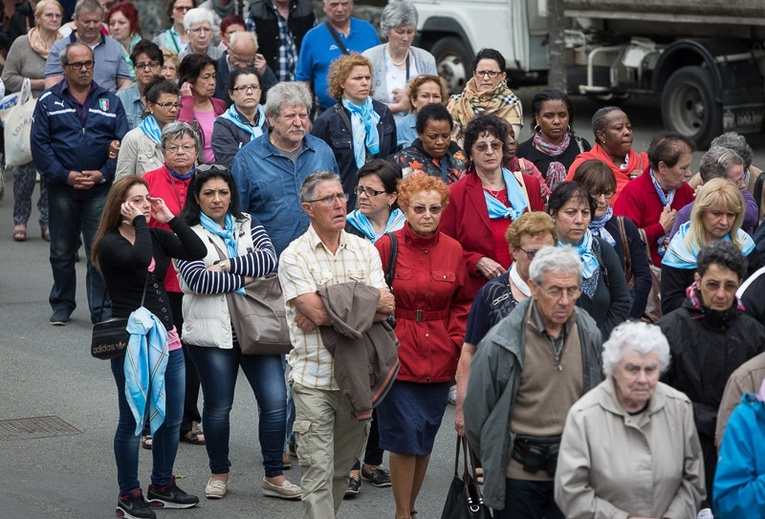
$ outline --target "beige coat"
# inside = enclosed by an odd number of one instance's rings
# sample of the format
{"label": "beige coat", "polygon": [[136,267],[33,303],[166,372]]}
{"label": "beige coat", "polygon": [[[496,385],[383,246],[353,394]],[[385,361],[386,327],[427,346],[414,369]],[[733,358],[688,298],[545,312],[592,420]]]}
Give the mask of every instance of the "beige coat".
{"label": "beige coat", "polygon": [[631,515],[667,519],[687,519],[696,517],[697,510],[704,496],[704,470],[699,441],[694,423],[692,405],[685,395],[662,383],[658,383],[648,409],[638,416],[630,416],[616,398],[613,380],[609,375],[605,381],[581,398],[569,412],[563,435],[555,481],[555,501],[568,519],[625,519]]}
{"label": "beige coat", "polygon": [[765,377],[765,352],[752,358],[734,371],[729,378],[724,391],[718,413],[716,425],[715,438],[715,444],[719,450],[727,423],[736,406],[740,403],[744,394],[753,393],[757,393],[759,390]]}
{"label": "beige coat", "polygon": [[122,140],[116,166],[115,180],[127,175],[135,174],[141,176],[148,172],[162,167],[164,163],[164,155],[161,146],[150,139],[139,126],[129,131]]}

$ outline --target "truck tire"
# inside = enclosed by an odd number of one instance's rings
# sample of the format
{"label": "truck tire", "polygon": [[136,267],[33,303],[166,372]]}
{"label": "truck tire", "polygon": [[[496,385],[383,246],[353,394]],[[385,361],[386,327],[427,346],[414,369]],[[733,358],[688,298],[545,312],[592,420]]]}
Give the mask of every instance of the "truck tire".
{"label": "truck tire", "polygon": [[438,39],[430,50],[431,54],[435,57],[438,74],[446,81],[448,94],[457,94],[461,93],[470,77],[471,71],[471,60],[466,47],[460,38],[451,36]]}
{"label": "truck tire", "polygon": [[706,148],[714,137],[722,133],[722,106],[715,101],[712,77],[709,71],[699,66],[686,66],[675,71],[666,82],[662,95],[662,117],[665,128],[679,133],[693,140],[699,149]]}

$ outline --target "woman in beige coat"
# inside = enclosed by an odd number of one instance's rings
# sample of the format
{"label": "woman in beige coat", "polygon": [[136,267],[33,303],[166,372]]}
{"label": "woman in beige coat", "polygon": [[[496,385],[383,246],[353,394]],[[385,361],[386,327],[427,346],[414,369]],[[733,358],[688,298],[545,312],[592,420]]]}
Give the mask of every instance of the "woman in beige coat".
{"label": "woman in beige coat", "polygon": [[617,326],[604,346],[603,363],[606,380],[583,397],[570,409],[562,438],[555,482],[555,501],[568,519],[643,519],[654,518],[685,519],[695,517],[701,502],[705,495],[703,466],[699,441],[694,423],[692,404],[685,395],[658,381],[661,373],[668,367],[670,359],[668,342],[659,328],[638,321]]}

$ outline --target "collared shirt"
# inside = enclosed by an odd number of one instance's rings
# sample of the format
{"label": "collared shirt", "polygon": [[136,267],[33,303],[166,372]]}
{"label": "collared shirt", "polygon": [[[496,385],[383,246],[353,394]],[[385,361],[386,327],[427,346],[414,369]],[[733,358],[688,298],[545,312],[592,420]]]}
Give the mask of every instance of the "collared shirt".
{"label": "collared shirt", "polygon": [[[100,86],[113,93],[117,92],[117,79],[130,79],[130,72],[125,59],[124,50],[121,44],[112,38],[102,35],[100,40],[93,48],[96,63],[93,74],[93,81]],[[60,53],[68,44],[78,42],[74,31],[68,38],[61,38],[53,44],[47,59],[45,69],[45,77],[63,75],[63,69],[60,59]]]}
{"label": "collared shirt", "polygon": [[122,104],[127,116],[129,131],[139,126],[142,121],[145,107],[141,98],[140,91],[138,85],[133,85],[116,93]]}
{"label": "collared shirt", "polygon": [[292,368],[293,381],[311,389],[330,390],[339,390],[334,374],[334,358],[324,346],[318,329],[307,333],[296,326],[295,321],[297,310],[293,300],[303,294],[316,293],[319,288],[349,282],[360,282],[378,288],[385,288],[385,283],[379,254],[372,243],[341,230],[339,249],[333,254],[323,243],[311,224],[305,233],[290,244],[280,257],[278,273],[284,296],[293,349],[290,354],[288,360]]}
{"label": "collared shirt", "polygon": [[536,328],[540,331],[541,335],[549,340],[558,364],[560,365],[560,358],[562,357],[563,347],[569,334],[570,324],[574,321],[576,309],[563,325],[560,333],[556,338],[549,334],[539,313],[536,301],[531,303],[531,316],[534,321]]}
{"label": "collared shirt", "polygon": [[294,40],[289,28],[288,19],[281,15],[275,5],[271,4],[271,7],[274,11],[278,22],[280,43],[277,60],[277,76],[280,81],[293,81],[295,78],[295,70],[297,63],[297,57],[298,55]]}
{"label": "collared shirt", "polygon": [[77,115],[83,128],[86,126],[89,111],[93,101],[93,95],[96,88],[95,84],[91,82],[90,88],[86,96],[84,103],[81,103],[76,97],[71,94],[66,78],[62,79],[62,95],[65,95],[68,99],[74,103],[76,112]]}
{"label": "collared shirt", "polygon": [[244,145],[236,155],[232,164],[231,170],[237,184],[243,211],[248,212],[264,226],[272,241],[278,256],[294,240],[305,232],[309,224],[309,219],[302,209],[299,194],[301,184],[310,173],[327,170],[337,173],[338,169],[335,157],[330,147],[323,141],[309,134],[305,136],[302,147],[296,161],[292,160],[272,144],[269,139],[270,132]]}

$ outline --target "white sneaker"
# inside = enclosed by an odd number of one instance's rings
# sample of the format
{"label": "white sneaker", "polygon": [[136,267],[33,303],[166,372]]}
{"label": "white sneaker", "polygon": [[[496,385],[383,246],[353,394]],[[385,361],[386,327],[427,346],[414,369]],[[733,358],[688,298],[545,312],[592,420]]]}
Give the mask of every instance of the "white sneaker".
{"label": "white sneaker", "polygon": [[264,495],[270,497],[276,497],[284,499],[300,499],[302,494],[301,487],[292,483],[287,479],[280,485],[271,484],[264,476],[262,484]]}
{"label": "white sneaker", "polygon": [[228,483],[221,480],[213,480],[212,476],[208,481],[205,488],[205,497],[209,499],[221,499],[226,495]]}
{"label": "white sneaker", "polygon": [[450,404],[452,405],[456,405],[457,399],[457,385],[453,385],[450,387],[448,399]]}

